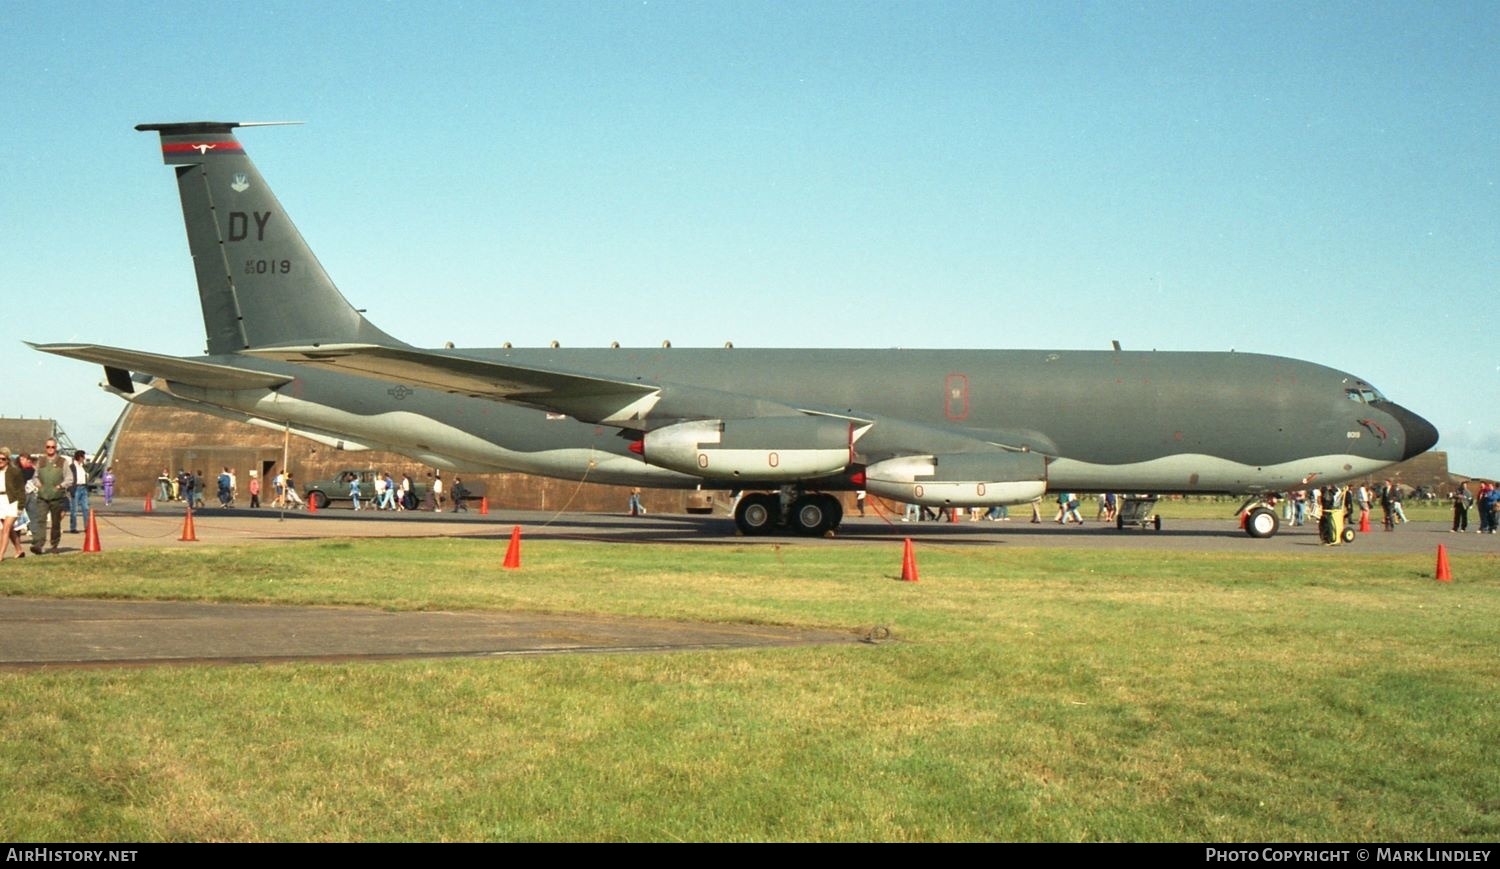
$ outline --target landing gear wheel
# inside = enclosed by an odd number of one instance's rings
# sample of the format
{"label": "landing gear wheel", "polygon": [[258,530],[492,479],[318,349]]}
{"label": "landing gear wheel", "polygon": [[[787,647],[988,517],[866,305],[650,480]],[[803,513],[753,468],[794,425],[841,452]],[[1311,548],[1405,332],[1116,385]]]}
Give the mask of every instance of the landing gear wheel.
{"label": "landing gear wheel", "polygon": [[1159,532],[1161,529],[1162,523],[1159,515],[1153,517],[1152,521],[1154,530]]}
{"label": "landing gear wheel", "polygon": [[832,532],[837,530],[841,523],[844,513],[843,505],[837,497],[825,494],[820,496],[827,502],[827,506],[831,521],[829,526],[826,532]]}
{"label": "landing gear wheel", "polygon": [[788,522],[796,533],[803,536],[821,536],[835,526],[840,518],[834,511],[839,510],[836,500],[830,496],[818,494],[808,494],[800,497],[793,503]]}
{"label": "landing gear wheel", "polygon": [[1356,541],[1357,535],[1353,528],[1345,527],[1342,532],[1342,541],[1347,544]]}
{"label": "landing gear wheel", "polygon": [[779,509],[778,499],[772,495],[757,493],[743,497],[735,512],[735,523],[740,532],[746,536],[759,536],[771,533],[776,526]]}
{"label": "landing gear wheel", "polygon": [[1245,529],[1249,536],[1260,539],[1268,538],[1274,535],[1279,527],[1279,520],[1274,511],[1265,507],[1259,507],[1250,511],[1246,518]]}

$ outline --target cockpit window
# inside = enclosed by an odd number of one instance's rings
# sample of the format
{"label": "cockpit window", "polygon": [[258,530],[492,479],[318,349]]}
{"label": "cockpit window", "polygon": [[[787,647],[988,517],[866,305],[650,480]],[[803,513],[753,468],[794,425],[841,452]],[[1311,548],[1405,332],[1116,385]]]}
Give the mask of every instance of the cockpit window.
{"label": "cockpit window", "polygon": [[1346,397],[1352,400],[1367,404],[1378,401],[1385,401],[1384,397],[1376,390],[1367,386],[1362,386],[1358,388],[1350,388],[1346,389]]}

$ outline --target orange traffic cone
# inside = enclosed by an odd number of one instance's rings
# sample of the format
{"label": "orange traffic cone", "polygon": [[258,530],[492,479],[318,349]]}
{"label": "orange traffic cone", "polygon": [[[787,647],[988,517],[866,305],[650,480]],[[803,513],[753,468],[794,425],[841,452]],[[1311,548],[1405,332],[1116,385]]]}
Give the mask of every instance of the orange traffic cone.
{"label": "orange traffic cone", "polygon": [[186,542],[197,542],[197,538],[195,532],[192,509],[190,507],[186,510],[182,534],[179,541]]}
{"label": "orange traffic cone", "polygon": [[489,514],[489,508],[487,496],[481,498],[479,514],[483,516]]}
{"label": "orange traffic cone", "polygon": [[1446,550],[1445,545],[1439,543],[1437,553],[1436,580],[1440,582],[1452,582],[1452,577]]}
{"label": "orange traffic cone", "polygon": [[1368,510],[1362,510],[1358,529],[1359,533],[1370,533],[1371,529]]}
{"label": "orange traffic cone", "polygon": [[904,546],[901,577],[902,581],[914,583],[918,582],[918,570],[915,559],[913,545],[910,538],[905,538]]}
{"label": "orange traffic cone", "polygon": [[959,513],[959,508],[953,507],[949,509],[950,523],[956,523],[960,522]]}
{"label": "orange traffic cone", "polygon": [[144,505],[144,512],[149,513],[153,512],[153,500],[149,491],[145,498]]}
{"label": "orange traffic cone", "polygon": [[309,513],[316,513],[318,508],[318,498],[316,494],[317,493],[309,492],[306,501],[306,511]]}
{"label": "orange traffic cone", "polygon": [[521,527],[517,524],[513,529],[503,564],[504,569],[519,569],[521,565],[520,559],[521,551]]}
{"label": "orange traffic cone", "polygon": [[88,512],[83,551],[87,553],[101,551],[98,529],[94,512],[91,508]]}
{"label": "orange traffic cone", "polygon": [[1248,518],[1248,511],[1242,511],[1239,516],[1239,530],[1246,530]]}

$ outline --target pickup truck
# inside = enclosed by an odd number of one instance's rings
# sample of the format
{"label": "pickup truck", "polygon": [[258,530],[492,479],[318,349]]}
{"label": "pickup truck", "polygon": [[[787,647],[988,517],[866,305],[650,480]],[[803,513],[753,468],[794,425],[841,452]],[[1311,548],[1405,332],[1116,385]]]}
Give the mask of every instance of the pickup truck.
{"label": "pickup truck", "polygon": [[[351,501],[351,481],[358,479],[360,484],[360,496],[362,505],[374,505],[376,469],[347,469],[336,474],[332,480],[317,480],[306,485],[303,496],[308,503],[321,510],[334,501]],[[477,501],[485,496],[486,488],[484,482],[477,481],[465,482],[466,501]],[[412,481],[412,495],[417,505],[422,503],[427,493],[426,476],[419,479],[414,477]],[[445,499],[452,500],[452,478],[444,478]],[[393,483],[399,487],[401,479],[400,475],[392,474]]]}

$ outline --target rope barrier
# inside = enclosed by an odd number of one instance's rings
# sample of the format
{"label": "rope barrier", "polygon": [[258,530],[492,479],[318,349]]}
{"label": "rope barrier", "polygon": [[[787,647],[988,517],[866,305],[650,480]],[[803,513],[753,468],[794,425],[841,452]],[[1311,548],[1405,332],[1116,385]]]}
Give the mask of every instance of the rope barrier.
{"label": "rope barrier", "polygon": [[875,496],[872,498],[867,494],[867,501],[873,504],[877,514],[886,524],[894,529],[895,524],[887,514],[894,515],[894,507],[882,508],[881,503],[889,505],[893,502],[888,501],[882,496]]}
{"label": "rope barrier", "polygon": [[108,515],[102,515],[95,513],[96,523],[105,525],[125,536],[134,537],[140,539],[160,539],[171,536],[174,534],[180,534],[180,528],[175,531],[169,530],[166,534],[156,535],[139,534],[127,530],[116,522],[111,519]]}
{"label": "rope barrier", "polygon": [[545,522],[535,527],[546,528],[555,523],[565,513],[581,491],[582,487],[587,481],[590,471],[596,466],[595,451],[591,446],[589,460],[586,465],[585,473],[578,482],[573,492],[565,503]]}

